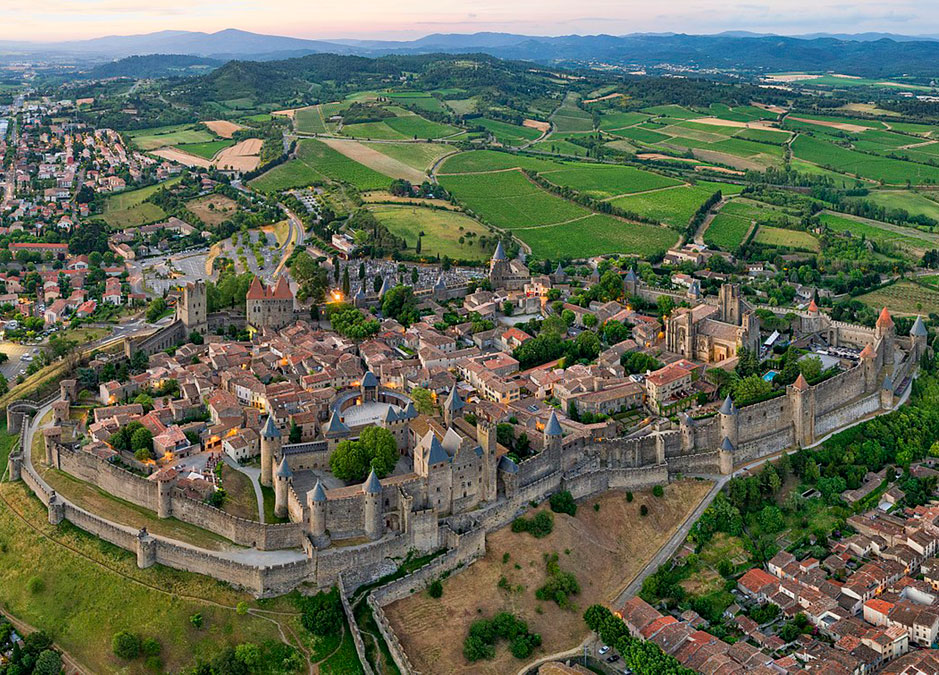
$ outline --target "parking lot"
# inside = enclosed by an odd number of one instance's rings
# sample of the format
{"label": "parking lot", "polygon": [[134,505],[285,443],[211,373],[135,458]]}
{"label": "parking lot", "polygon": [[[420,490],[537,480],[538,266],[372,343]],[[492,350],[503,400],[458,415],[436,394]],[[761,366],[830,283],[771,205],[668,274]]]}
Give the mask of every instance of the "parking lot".
{"label": "parking lot", "polygon": [[[25,371],[28,366],[29,361],[38,354],[39,347],[34,345],[27,345],[19,344],[7,341],[0,341],[0,351],[8,356],[8,360],[0,365],[0,373],[10,381],[14,380],[21,371]],[[27,356],[26,360],[22,359]]]}

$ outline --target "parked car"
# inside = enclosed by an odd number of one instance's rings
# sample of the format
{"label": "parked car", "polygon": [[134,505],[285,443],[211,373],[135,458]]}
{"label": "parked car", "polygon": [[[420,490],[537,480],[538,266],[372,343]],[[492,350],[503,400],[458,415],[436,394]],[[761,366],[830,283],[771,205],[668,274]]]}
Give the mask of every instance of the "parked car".
{"label": "parked car", "polygon": [[610,649],[610,647],[606,645],[602,645],[598,650],[598,654],[601,656],[605,655]]}

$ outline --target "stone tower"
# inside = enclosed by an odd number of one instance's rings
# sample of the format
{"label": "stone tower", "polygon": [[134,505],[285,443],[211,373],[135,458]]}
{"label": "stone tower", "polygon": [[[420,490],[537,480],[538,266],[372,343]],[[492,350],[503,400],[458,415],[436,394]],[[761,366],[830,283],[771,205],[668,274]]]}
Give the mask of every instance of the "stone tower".
{"label": "stone tower", "polygon": [[203,333],[207,331],[207,297],[205,283],[201,279],[184,285],[182,298],[179,304],[179,310],[178,317],[186,327],[187,332],[197,331]]}
{"label": "stone tower", "polygon": [[681,438],[681,448],[683,452],[691,452],[694,448],[694,422],[690,416],[683,411],[678,414]]}
{"label": "stone tower", "polygon": [[720,287],[719,294],[720,321],[739,326],[741,323],[742,315],[740,289],[739,285],[735,284],[724,284]]}
{"label": "stone tower", "polygon": [[736,448],[730,440],[725,436],[720,445],[718,454],[719,464],[719,470],[722,475],[727,475],[733,473],[734,463],[734,453]]}
{"label": "stone tower", "polygon": [[381,538],[383,532],[382,513],[382,489],[381,484],[373,469],[370,473],[366,481],[363,485],[364,499],[364,527],[366,536],[370,539],[375,540]]}
{"label": "stone tower", "polygon": [[734,404],[729,394],[728,394],[719,410],[720,426],[720,434],[721,438],[728,438],[735,447],[738,442],[739,419],[738,410]]}
{"label": "stone tower", "polygon": [[633,268],[631,266],[624,278],[624,292],[627,297],[637,295],[638,287],[638,278]]}
{"label": "stone tower", "polygon": [[174,480],[177,475],[176,471],[170,468],[162,470],[156,479],[158,490],[157,514],[159,518],[168,518],[172,516],[172,493],[174,485]]}
{"label": "stone tower", "polygon": [[454,419],[461,416],[465,404],[459,394],[455,384],[451,389],[443,405],[443,415],[446,426],[452,426]]}
{"label": "stone tower", "polygon": [[477,441],[482,451],[482,486],[482,499],[486,501],[494,501],[497,497],[498,492],[497,453],[497,441],[496,426],[488,420],[478,416],[476,425],[477,435]]}
{"label": "stone tower", "polygon": [[892,375],[894,363],[896,328],[887,308],[883,307],[875,325],[875,341],[881,341],[880,349],[881,361],[881,365]]}
{"label": "stone tower", "polygon": [[315,538],[325,537],[326,532],[326,517],[327,501],[326,494],[321,482],[318,480],[310,495],[310,528],[311,536]]}
{"label": "stone tower", "polygon": [[286,457],[282,457],[275,475],[275,514],[280,518],[286,518],[288,509],[287,503],[288,485],[292,477],[292,473],[286,461]]}
{"label": "stone tower", "polygon": [[561,450],[563,431],[555,412],[553,410],[544,430],[544,452],[548,454],[548,461],[549,465],[555,468],[560,468],[561,464]]}
{"label": "stone tower", "polygon": [[261,431],[260,438],[260,456],[261,466],[260,483],[268,487],[272,486],[272,478],[275,458],[280,455],[282,446],[282,437],[281,433],[274,423],[271,415],[268,415],[266,422]]}
{"label": "stone tower", "polygon": [[891,378],[889,374],[885,374],[883,382],[880,391],[880,400],[881,408],[887,410],[893,408],[894,404],[894,386]]}
{"label": "stone tower", "polygon": [[859,356],[860,365],[863,370],[864,380],[864,388],[865,392],[873,392],[877,385],[878,367],[876,354],[870,344],[866,344]]}
{"label": "stone tower", "polygon": [[786,388],[789,397],[794,427],[795,443],[801,447],[811,446],[814,441],[815,435],[814,429],[815,423],[815,391],[807,382],[801,373],[794,383]]}
{"label": "stone tower", "polygon": [[917,317],[910,331],[911,345],[911,358],[913,362],[918,362],[926,352],[928,333],[920,315]]}
{"label": "stone tower", "polygon": [[378,400],[378,393],[379,383],[377,377],[370,371],[366,372],[361,381],[360,390],[363,403],[371,401],[373,402]]}

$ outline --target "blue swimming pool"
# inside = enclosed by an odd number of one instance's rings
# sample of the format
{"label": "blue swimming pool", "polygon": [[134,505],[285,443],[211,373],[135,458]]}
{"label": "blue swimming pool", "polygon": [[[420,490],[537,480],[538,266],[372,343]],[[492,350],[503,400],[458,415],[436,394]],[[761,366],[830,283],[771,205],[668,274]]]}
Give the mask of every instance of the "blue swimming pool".
{"label": "blue swimming pool", "polygon": [[762,379],[767,382],[771,382],[775,376],[776,374],[777,376],[778,372],[779,371],[771,370],[769,371],[763,375]]}

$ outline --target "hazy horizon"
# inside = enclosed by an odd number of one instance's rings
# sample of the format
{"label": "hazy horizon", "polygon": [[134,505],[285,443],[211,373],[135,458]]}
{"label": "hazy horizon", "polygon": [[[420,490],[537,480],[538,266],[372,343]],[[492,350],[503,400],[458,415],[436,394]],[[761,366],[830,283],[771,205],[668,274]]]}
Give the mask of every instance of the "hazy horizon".
{"label": "hazy horizon", "polygon": [[780,34],[885,32],[910,35],[939,34],[939,5],[918,0],[899,0],[886,5],[880,0],[858,0],[852,3],[792,0],[782,7],[772,3],[711,0],[675,0],[663,8],[641,0],[583,0],[574,7],[559,0],[523,0],[513,4],[484,0],[470,4],[399,0],[393,7],[367,0],[348,0],[340,5],[320,5],[311,13],[308,4],[295,0],[232,0],[224,5],[204,5],[185,0],[163,0],[157,5],[124,0],[50,0],[38,8],[19,6],[3,10],[8,18],[0,28],[0,41],[59,41],[151,33],[164,30],[202,31],[211,33],[230,28],[307,39],[414,39],[433,33],[507,32],[531,35],[620,34],[643,32],[709,34],[731,31]]}

